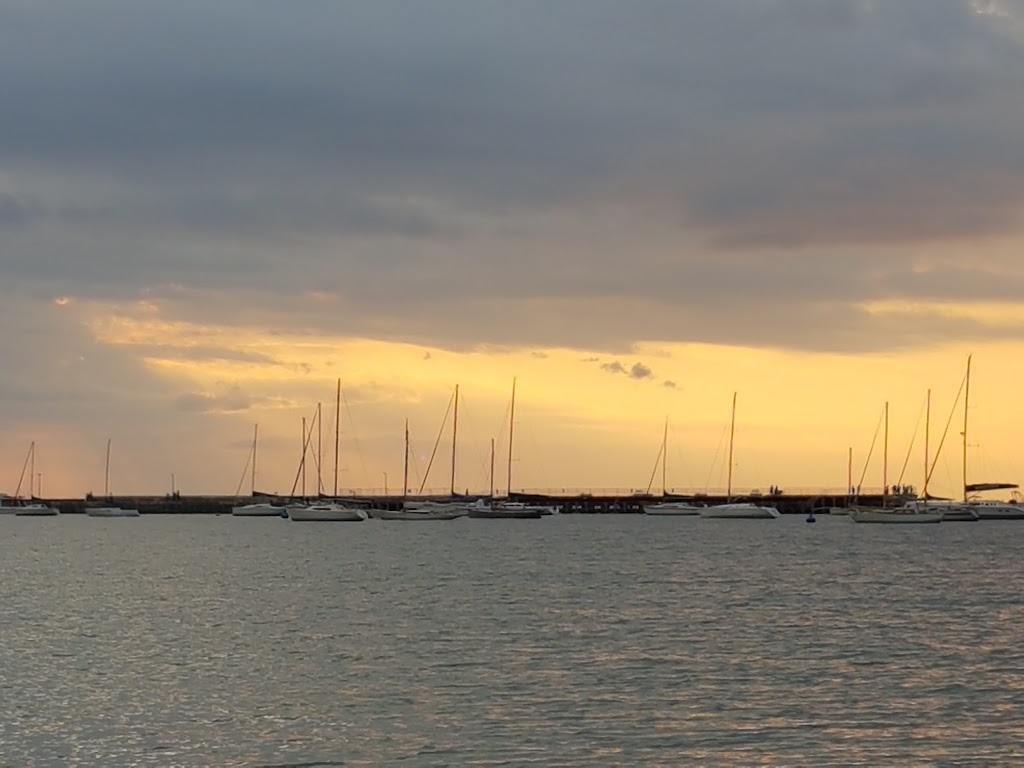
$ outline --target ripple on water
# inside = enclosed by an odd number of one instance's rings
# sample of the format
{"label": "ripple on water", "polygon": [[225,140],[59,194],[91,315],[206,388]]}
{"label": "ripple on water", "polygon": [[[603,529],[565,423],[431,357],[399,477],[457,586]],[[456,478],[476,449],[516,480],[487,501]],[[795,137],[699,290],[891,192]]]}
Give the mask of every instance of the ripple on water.
{"label": "ripple on water", "polygon": [[1024,527],[1005,521],[966,526],[860,527],[825,517],[815,527],[787,517],[768,525],[681,518],[559,516],[534,522],[461,520],[435,525],[304,526],[229,518],[143,517],[126,526],[67,516],[42,527],[30,518],[0,517],[0,553],[6,574],[0,597],[0,742],[11,765],[367,766],[400,761],[409,765],[751,765],[1013,764],[1024,741],[1023,613],[1018,609]]}

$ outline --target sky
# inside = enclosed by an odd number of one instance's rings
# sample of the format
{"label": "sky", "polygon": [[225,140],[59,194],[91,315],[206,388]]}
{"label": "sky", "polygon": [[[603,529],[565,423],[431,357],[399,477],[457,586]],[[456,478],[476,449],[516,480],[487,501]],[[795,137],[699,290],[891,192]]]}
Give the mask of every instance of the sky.
{"label": "sky", "polygon": [[[86,4],[0,1],[0,492],[72,498],[92,493],[163,494],[245,494],[254,426],[259,424],[256,488],[281,493],[302,489],[303,419],[312,431],[305,485],[333,490],[336,431],[340,490],[400,493],[409,421],[409,489],[443,492],[451,485],[452,398],[459,385],[455,488],[487,491],[495,440],[495,488],[514,490],[660,492],[662,434],[667,488],[718,492],[729,484],[728,441],[735,392],[732,488],[816,491],[855,485],[923,484],[927,423],[933,493],[957,495],[961,486],[964,377],[972,354],[967,449],[969,482],[1024,480],[1019,440],[1024,414],[1024,3],[1007,0],[741,0],[326,2],[92,0]],[[888,463],[879,420],[889,402]],[[510,464],[509,439],[513,379],[516,391]],[[34,478],[22,470],[34,442]]]}

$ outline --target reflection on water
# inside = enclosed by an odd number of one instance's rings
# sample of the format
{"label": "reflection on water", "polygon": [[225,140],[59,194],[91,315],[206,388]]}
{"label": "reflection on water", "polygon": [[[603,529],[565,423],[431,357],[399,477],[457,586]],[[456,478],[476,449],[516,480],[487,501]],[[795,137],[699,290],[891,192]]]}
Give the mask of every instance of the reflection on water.
{"label": "reflection on water", "polygon": [[279,519],[148,517],[130,520],[0,517],[0,746],[0,765],[379,765],[401,760],[408,765],[785,765],[1006,764],[1024,760],[1024,613],[1019,606],[1024,526],[1013,521],[941,526],[854,526],[848,519],[724,521],[682,517],[564,516],[532,521],[466,519],[432,524],[295,525]]}

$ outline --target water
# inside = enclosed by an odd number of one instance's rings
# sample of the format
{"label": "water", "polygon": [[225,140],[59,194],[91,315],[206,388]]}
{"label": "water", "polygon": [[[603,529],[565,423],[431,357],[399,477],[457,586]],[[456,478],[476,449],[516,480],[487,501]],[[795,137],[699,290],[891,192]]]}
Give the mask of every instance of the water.
{"label": "water", "polygon": [[758,765],[1004,765],[1024,760],[1024,615],[1018,594],[1024,571],[1024,525],[1010,521],[922,526],[859,526],[844,518],[739,521],[633,516],[560,516],[537,521],[471,520],[414,523],[298,524],[279,519],[156,516],[120,520],[0,517],[0,766],[156,765],[161,766],[406,765],[513,766]]}

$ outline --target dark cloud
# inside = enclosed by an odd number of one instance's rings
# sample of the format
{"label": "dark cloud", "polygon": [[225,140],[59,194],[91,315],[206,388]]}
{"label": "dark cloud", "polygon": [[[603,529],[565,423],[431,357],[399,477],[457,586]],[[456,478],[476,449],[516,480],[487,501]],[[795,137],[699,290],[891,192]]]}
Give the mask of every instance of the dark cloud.
{"label": "dark cloud", "polygon": [[[321,2],[295,9],[229,0],[214,12],[198,1],[144,7],[122,0],[100,0],[87,10],[8,2],[0,7],[0,256],[0,285],[123,300],[147,291],[186,317],[296,331],[347,333],[450,347],[580,345],[625,356],[637,340],[693,341],[847,351],[931,343],[934,327],[957,337],[1021,335],[1020,329],[870,314],[863,305],[877,300],[1018,301],[1024,280],[1016,253],[990,244],[1024,229],[1024,147],[1017,128],[1024,120],[1024,48],[1011,18],[982,13],[968,0],[909,0],[904,3],[722,0],[714,3],[614,2],[377,4],[358,8]],[[312,289],[335,295],[335,303],[310,307],[303,296]],[[939,243],[965,243],[963,258],[933,255]]]}
{"label": "dark cloud", "polygon": [[669,380],[665,380],[662,384],[662,386],[672,389],[676,389],[677,385],[675,381]]}
{"label": "dark cloud", "polygon": [[620,374],[626,374],[627,370],[621,362],[617,361],[606,363],[601,363],[600,368],[606,372]]}
{"label": "dark cloud", "polygon": [[638,362],[633,365],[629,370],[628,375],[634,379],[640,380],[653,378],[653,371],[648,366]]}

